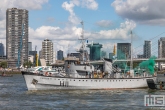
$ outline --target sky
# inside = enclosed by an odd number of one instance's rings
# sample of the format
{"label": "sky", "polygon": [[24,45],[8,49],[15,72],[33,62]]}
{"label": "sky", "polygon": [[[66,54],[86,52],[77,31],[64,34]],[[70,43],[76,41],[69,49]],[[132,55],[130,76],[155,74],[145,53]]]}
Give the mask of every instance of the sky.
{"label": "sky", "polygon": [[103,45],[102,50],[108,53],[113,52],[113,47],[118,43],[131,43],[131,31],[133,32],[132,36],[133,52],[136,54],[141,54],[144,43],[144,40],[152,40],[152,53],[155,54],[157,53],[157,42],[160,37],[165,37],[165,13],[165,0],[0,0],[0,40],[6,48],[6,10],[13,7],[17,8],[26,9],[29,11],[29,42],[32,42],[32,49],[34,50],[36,45],[38,51],[41,50],[42,41],[46,38],[52,40],[54,47],[54,51],[63,50],[65,57],[68,52],[75,52],[81,46],[80,41],[78,40],[81,36],[82,30],[82,26],[80,22],[83,21],[84,25],[84,38],[88,39],[88,44],[92,43],[99,43]]}

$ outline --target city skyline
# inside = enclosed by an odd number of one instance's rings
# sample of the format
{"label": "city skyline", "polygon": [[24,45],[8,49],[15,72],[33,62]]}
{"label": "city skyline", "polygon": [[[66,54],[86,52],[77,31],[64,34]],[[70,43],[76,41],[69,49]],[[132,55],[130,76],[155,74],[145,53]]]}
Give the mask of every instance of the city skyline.
{"label": "city skyline", "polygon": [[[142,45],[140,49],[144,48],[143,47],[143,41],[152,39],[158,35],[160,35],[156,42],[158,42],[158,39],[165,36],[163,27],[165,23],[165,17],[162,13],[163,13],[165,9],[163,5],[165,1],[147,0],[149,1],[135,0],[118,0],[112,1],[104,0],[106,1],[90,0],[62,0],[58,1],[48,0],[42,0],[38,1],[34,0],[25,0],[24,2],[17,0],[12,1],[8,0],[5,0],[0,3],[1,10],[0,8],[0,14],[3,16],[0,16],[0,34],[1,42],[5,45],[6,29],[5,25],[6,21],[5,22],[6,15],[5,15],[7,8],[12,8],[14,7],[29,10],[29,42],[36,42],[32,45],[33,51],[36,44],[39,47],[41,47],[43,38],[47,38],[53,41],[55,47],[54,51],[63,50],[66,56],[68,50],[71,52],[75,52],[75,50],[81,46],[78,40],[81,34],[81,27],[80,23],[83,19],[84,23],[84,37],[88,39],[89,43],[94,42],[98,43],[103,44],[103,50],[106,50],[108,54],[113,51],[114,44],[126,42],[124,43],[130,43],[130,32],[132,29],[134,38],[133,39],[133,44],[134,48]],[[42,49],[37,47],[37,51]],[[159,10],[159,12],[156,11]]]}

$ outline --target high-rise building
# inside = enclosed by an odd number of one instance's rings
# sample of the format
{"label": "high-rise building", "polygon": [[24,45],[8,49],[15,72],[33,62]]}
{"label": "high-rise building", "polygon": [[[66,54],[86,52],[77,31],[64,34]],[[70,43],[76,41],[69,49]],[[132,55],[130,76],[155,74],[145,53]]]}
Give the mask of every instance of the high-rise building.
{"label": "high-rise building", "polygon": [[107,56],[106,53],[107,55],[106,51],[101,51],[101,58],[107,58]]}
{"label": "high-rise building", "polygon": [[0,56],[4,56],[4,46],[1,42],[0,45]]}
{"label": "high-rise building", "polygon": [[90,48],[90,60],[100,60],[101,58],[101,52],[102,44],[96,43],[92,43],[94,44],[89,44],[86,46]]}
{"label": "high-rise building", "polygon": [[53,63],[57,62],[56,61],[56,52],[54,50],[53,55]]}
{"label": "high-rise building", "polygon": [[65,57],[63,57],[63,52],[64,51],[61,50],[57,51],[57,60],[61,60]]}
{"label": "high-rise building", "polygon": [[47,39],[45,39],[42,43],[42,55],[45,60],[46,64],[48,65],[53,63],[53,42],[51,40]]}
{"label": "high-rise building", "polygon": [[29,56],[34,56],[32,57],[33,59],[33,63],[32,61],[34,67],[35,65],[36,67],[36,63],[37,57],[36,59],[37,55],[36,57],[37,53],[37,51],[29,51]]}
{"label": "high-rise building", "polygon": [[28,42],[28,54],[30,50],[31,52],[32,50],[32,42]]}
{"label": "high-rise building", "polygon": [[158,41],[158,58],[165,58],[165,48],[164,50],[165,44],[165,37],[161,37]]}
{"label": "high-rise building", "polygon": [[[164,50],[165,44],[165,37],[161,37],[158,41],[158,58],[165,58],[165,48]],[[158,67],[160,71],[162,69],[161,65],[165,63],[163,62],[158,62]]]}
{"label": "high-rise building", "polygon": [[[8,66],[9,67],[14,67],[18,66],[23,65],[23,63],[28,61],[28,10],[24,9],[10,8],[6,10],[6,54],[8,61],[9,59]],[[16,65],[19,64],[20,64],[21,65]],[[18,62],[19,60],[19,63]]]}
{"label": "high-rise building", "polygon": [[42,48],[39,52],[39,59],[43,59],[42,50]]}
{"label": "high-rise building", "polygon": [[131,43],[117,43],[117,59],[127,59],[131,57]]}
{"label": "high-rise building", "polygon": [[113,59],[114,53],[109,53],[109,59]]}
{"label": "high-rise building", "polygon": [[146,41],[144,42],[143,53],[143,57],[146,58],[150,58],[151,56],[151,41]]}

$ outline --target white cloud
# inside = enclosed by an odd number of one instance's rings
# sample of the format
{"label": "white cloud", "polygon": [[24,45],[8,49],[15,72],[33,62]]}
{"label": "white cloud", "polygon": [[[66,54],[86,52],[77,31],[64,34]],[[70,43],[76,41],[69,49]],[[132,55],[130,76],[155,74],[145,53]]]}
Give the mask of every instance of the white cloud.
{"label": "white cloud", "polygon": [[89,9],[93,10],[97,10],[98,8],[98,3],[94,0],[82,0],[82,6],[83,6]]}
{"label": "white cloud", "polygon": [[[62,50],[65,52],[65,56],[68,52],[74,52],[80,47],[80,43],[78,40],[80,37],[82,30],[83,29],[73,26],[75,27],[67,27],[63,28],[63,29],[59,27],[45,26],[41,26],[35,30],[31,28],[29,28],[29,41],[32,41],[32,43],[35,43],[34,46],[36,45],[39,47],[38,50],[41,50],[42,41],[46,38],[47,38],[53,41],[54,43],[54,50],[57,51],[61,49]],[[134,29],[136,26],[135,22],[128,20],[127,20],[123,23],[121,23],[120,27],[116,29],[110,30],[102,30],[96,33],[86,32],[85,30],[84,36],[89,39],[90,43],[92,41],[96,42],[97,41],[100,43],[104,44],[103,47],[105,51],[110,52],[112,52],[109,50],[113,49],[114,42],[112,40],[118,39],[123,40],[130,39],[130,31]],[[111,39],[111,42],[107,42],[107,40],[110,41]]]}
{"label": "white cloud", "polygon": [[55,22],[55,19],[52,17],[48,17],[50,18],[47,18],[46,22],[51,23]]}
{"label": "white cloud", "polygon": [[[54,44],[54,49],[55,51],[62,50],[66,53],[64,53],[66,57],[66,55],[69,49],[70,52],[75,52],[76,49],[78,44],[76,43],[78,43],[78,39],[81,33],[81,28],[73,27],[66,27],[63,29],[62,29],[58,27],[46,26],[42,26],[40,27],[35,30],[31,28],[29,28],[29,41],[31,41],[33,45],[33,48],[36,44],[39,48],[36,50],[41,50],[42,46],[42,41],[47,38],[48,39],[52,40],[52,41]],[[69,48],[68,46],[69,44]]]}
{"label": "white cloud", "polygon": [[115,10],[117,13],[118,14],[124,18],[126,18],[136,21],[140,23],[154,25],[165,25],[165,15],[163,14],[165,11],[165,6],[164,8],[165,1],[163,0],[116,0],[111,4],[115,9]]}
{"label": "white cloud", "polygon": [[134,29],[136,27],[136,23],[135,22],[130,20],[126,20],[125,22],[120,24],[120,27],[115,29],[109,30],[102,30],[96,33],[86,33],[85,37],[86,36],[89,37],[93,39],[116,39],[125,40],[130,38],[130,31]]}
{"label": "white cloud", "polygon": [[101,27],[110,27],[112,24],[113,23],[109,20],[103,20],[96,22],[97,25]]}
{"label": "white cloud", "polygon": [[72,0],[74,1],[70,1],[68,4],[68,2],[64,2],[62,5],[62,6],[65,10],[69,11],[70,15],[69,18],[68,18],[70,22],[74,24],[78,24],[80,21],[80,20],[75,14],[73,9],[76,4],[78,7],[79,3],[80,2],[73,2],[76,0]]}
{"label": "white cloud", "polygon": [[69,2],[65,2],[62,4],[62,8],[63,8],[68,11],[70,15],[69,16],[68,20],[72,23],[75,24],[79,24],[81,20],[79,20],[81,19],[77,17],[74,11],[74,7],[76,6],[80,6],[85,7],[92,10],[97,10],[98,6],[98,3],[94,0],[79,0],[81,1],[75,0],[70,0]]}
{"label": "white cloud", "polygon": [[7,8],[11,8],[15,7],[16,8],[20,8],[29,10],[33,9],[31,10],[41,9],[43,4],[48,2],[48,0],[3,0],[2,2],[1,0],[0,7],[0,13],[1,17],[0,15],[0,20],[5,19],[6,13]]}

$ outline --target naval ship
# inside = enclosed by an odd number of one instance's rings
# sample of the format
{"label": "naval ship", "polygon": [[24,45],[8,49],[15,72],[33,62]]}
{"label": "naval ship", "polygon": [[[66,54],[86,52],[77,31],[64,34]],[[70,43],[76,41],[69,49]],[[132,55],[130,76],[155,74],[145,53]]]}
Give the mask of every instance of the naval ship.
{"label": "naval ship", "polygon": [[[22,71],[22,74],[24,77],[26,84],[28,90],[46,90],[67,89],[129,89],[142,88],[146,88],[148,87],[147,82],[148,79],[155,81],[157,77],[155,75],[151,75],[146,71],[141,71],[143,72],[139,74],[141,75],[136,75],[134,69],[130,69],[125,75],[121,70],[121,69],[116,66],[113,66],[113,61],[110,59],[105,58],[98,61],[90,61],[85,58],[85,40],[82,32],[81,40],[80,38],[82,44],[79,50],[80,54],[81,53],[82,57],[81,59],[74,57],[68,57],[64,59],[64,65],[65,73],[58,72],[55,76],[49,72],[44,71],[43,72],[41,68],[39,72]],[[96,64],[100,64],[102,66],[95,66]]]}

